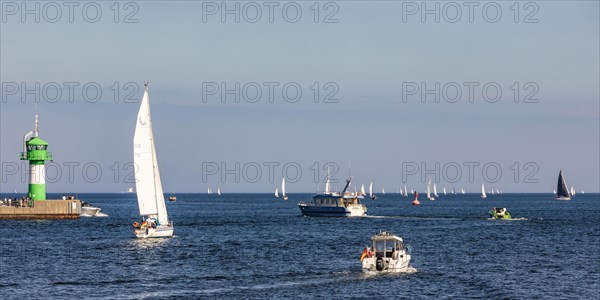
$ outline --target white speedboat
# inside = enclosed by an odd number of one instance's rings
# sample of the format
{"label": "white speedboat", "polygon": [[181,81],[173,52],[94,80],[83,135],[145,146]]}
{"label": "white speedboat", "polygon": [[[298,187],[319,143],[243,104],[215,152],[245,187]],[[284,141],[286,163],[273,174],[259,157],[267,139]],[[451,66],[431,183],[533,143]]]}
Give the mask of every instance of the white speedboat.
{"label": "white speedboat", "polygon": [[101,208],[97,207],[95,207],[91,204],[87,202],[83,201],[81,201],[81,212],[80,216],[96,216],[100,212]]}
{"label": "white speedboat", "polygon": [[383,231],[371,237],[372,245],[371,247],[364,250],[361,257],[362,267],[362,271],[366,273],[391,273],[406,272],[412,270],[409,266],[411,257],[404,244],[402,238],[392,234],[393,233]]}
{"label": "white speedboat", "polygon": [[137,222],[133,222],[133,231],[137,238],[148,238],[173,237],[173,225],[168,217],[160,175],[157,158],[150,114],[148,88],[146,84],[137,119],[133,143],[134,153],[134,163],[139,168],[135,175],[137,196],[140,215],[143,218],[141,224]]}

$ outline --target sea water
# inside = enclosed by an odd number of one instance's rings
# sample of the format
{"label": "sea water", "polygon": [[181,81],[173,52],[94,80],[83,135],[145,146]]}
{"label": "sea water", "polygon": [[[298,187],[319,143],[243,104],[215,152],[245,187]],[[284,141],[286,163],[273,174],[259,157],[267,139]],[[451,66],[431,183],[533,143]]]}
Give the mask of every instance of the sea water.
{"label": "sea water", "polygon": [[[301,216],[296,202],[310,200],[310,194],[291,194],[287,202],[268,194],[225,194],[221,196],[200,194],[177,194],[177,202],[166,202],[169,214],[175,225],[175,237],[167,239],[135,239],[130,224],[140,220],[135,194],[80,194],[79,198],[100,207],[108,217],[83,218],[76,220],[0,221],[0,293],[3,299],[28,297],[56,299],[61,298],[153,299],[176,298],[343,298],[445,298],[598,299],[600,290],[600,198],[598,194],[577,195],[570,201],[555,201],[550,194],[501,194],[482,199],[476,194],[439,196],[434,202],[422,198],[420,207],[411,205],[412,199],[387,193],[376,200],[365,199],[369,216],[362,218],[309,218]],[[381,230],[389,230],[402,237],[411,250],[413,273],[367,277],[360,270],[360,256],[371,236]],[[487,213],[493,207],[506,207],[515,220],[489,220]]]}

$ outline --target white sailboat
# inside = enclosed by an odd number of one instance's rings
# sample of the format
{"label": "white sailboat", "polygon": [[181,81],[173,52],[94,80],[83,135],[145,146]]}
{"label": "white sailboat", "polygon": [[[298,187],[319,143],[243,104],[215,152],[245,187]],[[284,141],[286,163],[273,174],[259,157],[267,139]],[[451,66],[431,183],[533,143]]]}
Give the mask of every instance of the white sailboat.
{"label": "white sailboat", "polygon": [[362,195],[366,195],[364,184],[362,184],[361,187],[361,193]]}
{"label": "white sailboat", "polygon": [[431,180],[429,180],[426,190],[427,198],[432,201],[436,199],[431,195]]}
{"label": "white sailboat", "polygon": [[134,163],[140,169],[135,173],[137,197],[140,214],[144,219],[141,224],[134,223],[134,232],[137,238],[173,237],[173,225],[168,218],[160,175],[152,127],[149,103],[148,87],[145,83],[145,89],[138,114],[133,142],[134,154]]}
{"label": "white sailboat", "polygon": [[575,196],[575,190],[573,186],[571,186],[570,192],[571,196]]}
{"label": "white sailboat", "polygon": [[492,187],[491,192],[491,194],[494,195],[494,189]]}
{"label": "white sailboat", "polygon": [[443,191],[444,195],[447,195],[445,186],[444,185]]}
{"label": "white sailboat", "polygon": [[284,200],[288,200],[288,196],[286,196],[285,185],[285,177],[283,177],[282,180],[281,188],[282,192],[282,199]]}
{"label": "white sailboat", "polygon": [[220,186],[219,188],[218,186],[217,191],[217,195],[220,196],[221,196]]}
{"label": "white sailboat", "polygon": [[385,190],[382,186],[382,194],[385,194]]}
{"label": "white sailboat", "polygon": [[434,183],[433,187],[433,191],[434,197],[439,198],[439,195],[437,193],[436,184]]}
{"label": "white sailboat", "polygon": [[279,190],[277,187],[275,190],[274,196],[275,194],[275,198],[276,196],[278,199],[279,195]]}
{"label": "white sailboat", "polygon": [[327,169],[328,173],[326,180],[325,190],[325,194],[331,194],[331,190],[330,173],[329,168]]}
{"label": "white sailboat", "polygon": [[371,180],[369,187],[369,195],[372,200],[376,200],[378,198],[377,196],[373,194],[373,180]]}
{"label": "white sailboat", "polygon": [[461,188],[461,194],[465,194],[465,192],[464,188]]}
{"label": "white sailboat", "polygon": [[207,192],[208,195],[212,195],[213,194],[211,189],[209,186]]}
{"label": "white sailboat", "polygon": [[482,188],[481,193],[482,191],[481,198],[487,198],[487,196],[485,190],[483,182],[482,184]]}
{"label": "white sailboat", "polygon": [[404,196],[407,197],[408,197],[407,188],[405,183],[404,185]]}

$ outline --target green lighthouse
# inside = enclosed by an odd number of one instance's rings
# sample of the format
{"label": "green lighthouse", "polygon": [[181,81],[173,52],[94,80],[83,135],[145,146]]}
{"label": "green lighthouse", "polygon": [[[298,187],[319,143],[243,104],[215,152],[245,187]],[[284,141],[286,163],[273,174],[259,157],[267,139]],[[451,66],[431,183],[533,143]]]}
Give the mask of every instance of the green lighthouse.
{"label": "green lighthouse", "polygon": [[36,112],[35,119],[35,129],[24,135],[24,152],[21,152],[20,159],[29,161],[29,176],[28,197],[33,200],[46,200],[45,175],[45,161],[52,161],[52,154],[47,151],[48,143],[38,137],[38,115]]}

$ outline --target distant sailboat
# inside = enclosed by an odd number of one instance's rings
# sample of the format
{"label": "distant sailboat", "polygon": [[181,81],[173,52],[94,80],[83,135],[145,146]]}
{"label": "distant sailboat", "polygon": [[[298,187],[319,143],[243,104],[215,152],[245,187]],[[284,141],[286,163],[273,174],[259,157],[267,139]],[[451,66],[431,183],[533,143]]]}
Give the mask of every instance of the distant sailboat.
{"label": "distant sailboat", "polygon": [[408,197],[407,188],[405,183],[404,185],[404,196],[407,197]]}
{"label": "distant sailboat", "polygon": [[361,193],[362,195],[366,195],[364,184],[362,184],[361,187]]}
{"label": "distant sailboat", "polygon": [[554,189],[553,192],[554,195],[556,195],[556,189]]}
{"label": "distant sailboat", "polygon": [[431,180],[429,180],[426,190],[427,198],[432,201],[436,199],[431,195]]}
{"label": "distant sailboat", "polygon": [[492,187],[491,192],[491,194],[494,195],[494,189]]}
{"label": "distant sailboat", "polygon": [[372,200],[376,200],[378,198],[377,196],[373,194],[373,180],[371,180],[369,187],[369,195]]}
{"label": "distant sailboat", "polygon": [[329,167],[327,170],[328,172],[326,180],[325,189],[325,194],[331,194],[331,187],[330,176],[330,172]]}
{"label": "distant sailboat", "polygon": [[212,191],[210,187],[208,187],[207,192],[208,195],[212,195]]}
{"label": "distant sailboat", "polygon": [[382,194],[385,194],[385,190],[382,186]]}
{"label": "distant sailboat", "polygon": [[282,180],[281,188],[282,192],[282,199],[284,200],[288,200],[288,196],[286,196],[285,183],[285,177],[283,177]]}
{"label": "distant sailboat", "polygon": [[128,193],[133,193],[134,192],[134,188],[132,187],[128,187],[127,192]]}
{"label": "distant sailboat", "polygon": [[434,197],[439,198],[439,195],[437,193],[436,184],[434,183],[433,187],[433,191]]}
{"label": "distant sailboat", "polygon": [[445,186],[444,185],[443,191],[444,195],[447,195]]}
{"label": "distant sailboat", "polygon": [[496,194],[500,194],[500,192],[496,187]]}
{"label": "distant sailboat", "polygon": [[275,191],[274,195],[276,196],[274,197],[279,197],[279,193],[278,190],[280,189],[276,188]]}
{"label": "distant sailboat", "polygon": [[221,196],[221,194],[220,187],[218,187],[217,191],[217,195],[220,196]]}
{"label": "distant sailboat", "polygon": [[572,197],[575,196],[575,190],[573,186],[571,186],[570,193]]}
{"label": "distant sailboat", "polygon": [[465,192],[464,188],[461,188],[461,194],[465,194]]}
{"label": "distant sailboat", "polygon": [[452,194],[456,194],[455,187],[453,187],[452,190]]}
{"label": "distant sailboat", "polygon": [[555,199],[560,200],[571,200],[571,195],[570,197],[569,191],[567,187],[566,181],[562,173],[562,170],[560,170],[558,180],[557,187],[556,191],[557,191]]}
{"label": "distant sailboat", "polygon": [[482,191],[481,198],[485,198],[483,199],[487,198],[487,196],[485,190],[484,185],[482,182],[482,186],[481,193]]}
{"label": "distant sailboat", "polygon": [[135,236],[139,238],[173,237],[173,225],[168,216],[164,196],[160,175],[151,120],[149,101],[148,87],[145,83],[145,89],[138,114],[133,141],[134,163],[138,169],[135,174],[137,197],[140,216],[145,217],[142,223],[134,222],[133,227]]}

